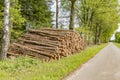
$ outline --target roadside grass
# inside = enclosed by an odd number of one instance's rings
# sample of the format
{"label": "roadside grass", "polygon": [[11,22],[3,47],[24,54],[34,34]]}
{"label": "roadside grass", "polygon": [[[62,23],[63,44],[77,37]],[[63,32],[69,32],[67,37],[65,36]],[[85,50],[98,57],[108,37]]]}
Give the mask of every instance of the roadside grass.
{"label": "roadside grass", "polygon": [[116,46],[120,48],[120,43],[114,43]]}
{"label": "roadside grass", "polygon": [[60,80],[68,74],[73,71],[80,66],[86,62],[90,59],[103,48],[108,44],[103,44],[101,45],[97,45],[89,47],[88,47],[83,51],[80,53],[72,55],[69,56],[57,61],[47,62],[41,62],[40,60],[28,58],[29,57],[20,57],[14,60],[10,60],[2,61],[0,63],[0,80]]}

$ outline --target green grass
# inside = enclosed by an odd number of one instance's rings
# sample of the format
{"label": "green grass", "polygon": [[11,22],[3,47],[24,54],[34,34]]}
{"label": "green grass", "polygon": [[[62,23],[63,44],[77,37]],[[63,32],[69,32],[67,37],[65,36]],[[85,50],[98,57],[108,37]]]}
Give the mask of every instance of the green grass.
{"label": "green grass", "polygon": [[120,48],[120,43],[114,43],[116,46]]}
{"label": "green grass", "polygon": [[29,58],[27,57],[21,57],[14,60],[1,61],[0,64],[0,80],[60,80],[65,76],[80,66],[86,62],[90,59],[104,47],[108,44],[101,44],[103,45],[98,45],[90,47],[88,47],[83,51],[80,53],[73,55],[71,55],[62,59],[57,61],[47,62],[42,62],[38,60]]}

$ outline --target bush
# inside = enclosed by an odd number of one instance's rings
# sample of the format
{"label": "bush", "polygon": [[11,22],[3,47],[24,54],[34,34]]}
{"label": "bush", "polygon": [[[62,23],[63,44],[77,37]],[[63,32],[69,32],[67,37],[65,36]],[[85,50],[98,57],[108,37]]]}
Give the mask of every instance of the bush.
{"label": "bush", "polygon": [[120,43],[120,32],[116,32],[115,37],[115,42]]}

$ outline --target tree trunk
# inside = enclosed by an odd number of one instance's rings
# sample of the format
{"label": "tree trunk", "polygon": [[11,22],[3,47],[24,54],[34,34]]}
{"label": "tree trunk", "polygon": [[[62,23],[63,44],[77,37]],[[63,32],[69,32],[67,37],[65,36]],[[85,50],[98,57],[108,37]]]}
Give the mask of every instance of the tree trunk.
{"label": "tree trunk", "polygon": [[98,38],[98,44],[101,44],[101,36],[102,32],[101,31],[102,27],[100,25],[99,29]]}
{"label": "tree trunk", "polygon": [[58,28],[58,17],[59,11],[58,4],[58,0],[56,0],[56,28]]}
{"label": "tree trunk", "polygon": [[74,7],[76,0],[71,0],[71,7],[70,18],[70,22],[69,26],[70,30],[73,30],[74,28],[74,15],[75,7]]}
{"label": "tree trunk", "polygon": [[5,0],[4,3],[5,6],[4,11],[4,23],[3,34],[4,32],[3,36],[2,49],[0,57],[2,61],[3,60],[7,59],[7,53],[9,46],[10,40],[10,36],[9,23],[9,12],[10,4],[10,0]]}
{"label": "tree trunk", "polygon": [[97,30],[97,25],[96,23],[95,30],[95,40],[94,44],[97,44],[97,39],[98,35],[97,37],[98,33],[97,35],[98,29]]}

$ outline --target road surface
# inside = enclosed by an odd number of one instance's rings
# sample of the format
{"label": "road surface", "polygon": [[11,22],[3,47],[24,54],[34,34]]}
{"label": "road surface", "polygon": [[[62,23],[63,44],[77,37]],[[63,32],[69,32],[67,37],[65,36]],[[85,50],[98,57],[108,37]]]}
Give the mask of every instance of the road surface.
{"label": "road surface", "polygon": [[82,67],[71,74],[64,79],[62,80],[120,80],[120,49],[115,46],[114,44],[110,43],[108,46],[103,49],[94,57],[89,61],[82,66]]}

